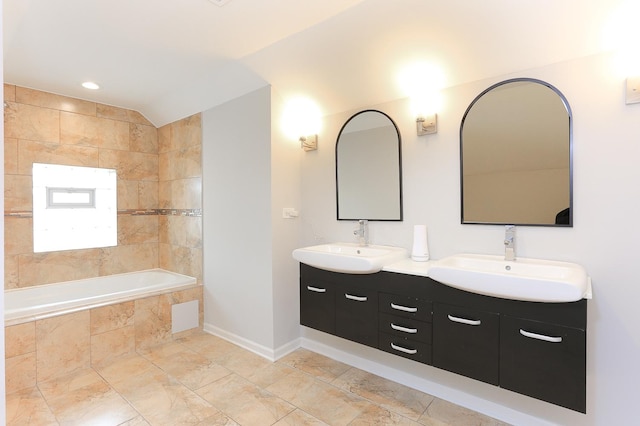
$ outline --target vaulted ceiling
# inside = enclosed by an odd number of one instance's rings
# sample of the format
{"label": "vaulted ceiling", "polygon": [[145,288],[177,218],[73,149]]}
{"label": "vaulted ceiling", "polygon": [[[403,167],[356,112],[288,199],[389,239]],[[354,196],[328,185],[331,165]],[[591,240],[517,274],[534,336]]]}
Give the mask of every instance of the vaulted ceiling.
{"label": "vaulted ceiling", "polygon": [[[326,115],[404,97],[395,77],[401,68],[415,61],[427,61],[443,68],[446,87],[594,54],[610,48],[605,37],[613,13],[624,1],[617,0],[320,0],[3,0],[4,82],[137,110],[159,126],[209,108],[269,84],[285,97],[301,94],[314,98]],[[100,91],[88,91],[79,85],[88,79],[101,85]]]}

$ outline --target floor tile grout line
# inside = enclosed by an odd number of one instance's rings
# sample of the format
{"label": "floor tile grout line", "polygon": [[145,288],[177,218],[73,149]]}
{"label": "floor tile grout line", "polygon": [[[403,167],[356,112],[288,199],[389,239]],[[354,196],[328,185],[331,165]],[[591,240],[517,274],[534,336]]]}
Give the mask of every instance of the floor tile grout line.
{"label": "floor tile grout line", "polygon": [[[350,368],[339,375],[328,381],[323,380],[316,376],[294,365],[294,366],[288,364],[280,359],[272,362],[275,363],[280,363],[288,366],[310,377],[316,382],[329,385],[341,392],[345,392],[363,401],[365,401],[381,409],[389,412],[411,421],[418,423],[417,419],[415,420],[412,419],[403,414],[381,405],[377,402],[370,399],[353,391],[336,386],[334,382],[340,377],[346,374],[353,369],[358,369],[374,376],[391,382],[397,383],[384,378],[357,368],[357,367],[342,363]],[[429,407],[433,402],[435,398],[434,396],[420,391],[416,390],[432,398],[423,411],[419,414],[418,419],[424,415]],[[306,350],[317,356],[321,356],[336,362],[341,362],[312,351]],[[358,417],[357,416],[349,422],[351,423]],[[294,405],[291,401],[286,401],[291,404]],[[304,411],[301,407],[296,407],[301,410]]]}
{"label": "floor tile grout line", "polygon": [[[238,424],[241,424],[234,419],[227,413],[217,407],[202,397],[197,391],[192,389],[175,376],[154,362],[138,350],[134,350],[135,354],[139,356],[160,370],[169,378],[173,379],[200,400],[213,408]],[[153,426],[153,423],[137,410],[131,401],[123,395],[116,391],[108,380],[107,382],[121,397],[125,399],[130,406],[148,423]],[[161,344],[155,345],[156,348],[172,342],[166,342]],[[152,350],[153,346],[148,348],[141,348],[140,351],[147,349]],[[187,348],[193,352],[191,349]],[[222,377],[227,377],[227,375]],[[207,386],[204,385],[200,387]]]}
{"label": "floor tile grout line", "polygon": [[40,388],[38,382],[34,387],[38,392],[40,396],[40,397],[45,403],[48,409],[52,416],[56,419],[56,423],[60,426],[60,422],[49,402]]}
{"label": "floor tile grout line", "polygon": [[[138,415],[125,421],[120,423],[121,424],[134,419],[139,416],[144,417],[131,403],[127,398],[115,389],[111,383],[104,378],[94,366],[90,366],[83,369],[78,369],[67,374],[74,374],[80,371],[85,370],[90,370],[94,372],[104,383],[108,385],[109,389],[111,390],[125,401]],[[51,407],[49,399],[47,398],[40,388],[40,383],[36,383],[33,389],[37,390],[43,402],[45,403],[51,414],[56,420],[56,422],[59,426],[61,421],[53,408]],[[62,377],[53,378],[41,383],[58,380]]]}
{"label": "floor tile grout line", "polygon": [[[302,407],[266,389],[281,381],[294,372],[310,379],[312,383],[323,387],[326,385],[342,394],[349,395],[352,402],[344,400],[345,404],[354,404],[358,414],[347,422],[352,424],[371,408],[382,410],[399,418],[418,424],[437,418],[429,416],[428,411],[439,398],[366,371],[315,352],[307,350],[308,354],[295,357],[287,362],[284,357],[275,361],[271,361],[269,365],[278,365],[292,372],[280,371],[280,368],[273,370],[274,376],[263,376],[267,379],[262,381],[255,374],[263,364],[254,364],[251,357],[247,357],[247,363],[235,364],[231,368],[218,360],[207,357],[208,347],[213,351],[218,345],[218,339],[231,345],[228,354],[221,352],[223,361],[228,361],[227,356],[234,356],[236,350],[240,352],[251,352],[221,338],[214,337],[210,342],[202,341],[203,345],[199,347],[194,341],[191,346],[185,341],[172,340],[144,348],[135,349],[126,355],[137,357],[157,369],[173,383],[178,384],[191,395],[196,396],[199,401],[229,419],[241,425],[232,415],[207,400],[199,392],[203,387],[211,385],[233,374],[256,389],[289,405],[288,411],[271,424],[276,423],[298,411],[312,418],[324,423],[321,419],[311,414]],[[183,353],[195,354],[217,367],[224,369],[229,373],[206,384],[194,382],[193,389],[185,382],[179,379],[181,372],[175,375],[170,372],[173,355]],[[412,399],[396,398],[394,394],[395,390],[392,383],[418,392],[431,398],[422,413],[414,420],[395,409],[393,402],[399,404],[400,410],[414,406]],[[139,418],[153,426],[153,422],[146,418],[126,396],[118,391],[101,371],[126,356],[110,358],[107,362],[87,367],[130,407],[136,415],[124,423]],[[37,391],[37,395],[57,424],[60,424],[60,420],[53,410],[50,400],[46,398],[40,386],[47,382],[35,383],[30,392]],[[382,380],[383,386],[369,388],[365,383],[369,380],[364,376],[360,377],[358,371]],[[164,351],[159,348],[178,342],[177,353],[172,349]],[[384,399],[380,402],[373,400],[377,396],[387,399],[392,404],[386,404]],[[55,401],[56,395],[48,391],[50,398]],[[480,419],[480,424],[494,424]],[[358,406],[359,402],[366,402],[368,406]],[[349,373],[356,373],[356,377],[348,378]],[[338,364],[334,369],[331,365],[332,361]],[[241,368],[240,365],[249,366],[249,369]],[[321,357],[315,363],[313,357]],[[155,348],[159,349],[157,353],[153,352]],[[364,395],[370,392],[370,398]],[[323,359],[329,360],[325,365]],[[82,369],[75,369],[76,373]]]}
{"label": "floor tile grout line", "polygon": [[[270,395],[274,397],[291,405],[294,409],[281,418],[276,420],[273,424],[274,424],[281,420],[290,414],[297,409],[302,409],[290,401],[286,400],[258,385],[234,371],[230,370],[230,374],[224,376],[206,385],[201,386],[198,390],[229,377],[232,374],[238,377],[254,386],[262,391],[266,392]],[[230,413],[228,413],[222,409],[209,402],[201,396],[202,400],[203,399],[212,406],[240,425],[242,425],[239,421],[233,418]],[[193,391],[196,393],[198,391]]]}
{"label": "floor tile grout line", "polygon": [[[361,400],[372,404],[377,407],[384,410],[391,411],[383,407],[379,404],[349,390],[346,390],[338,387],[333,384],[334,380],[356,367],[350,366],[345,372],[328,382],[323,380],[316,376],[301,369],[296,366],[292,366],[283,362],[282,363],[290,367],[295,369],[301,373],[312,378],[316,382],[322,384],[328,385],[341,392],[345,392]],[[350,420],[349,424],[356,420],[361,413],[362,415],[362,411],[360,411],[354,418]],[[310,351],[316,355],[324,356],[311,351]],[[339,362],[328,357],[325,357],[334,361]],[[302,408],[298,407],[297,408],[304,411]],[[394,412],[394,414],[401,415],[398,413]],[[292,404],[294,403],[287,401],[288,402]],[[311,416],[313,417],[317,419],[315,416]],[[274,362],[279,362],[280,360]],[[318,420],[323,421],[319,419]]]}
{"label": "floor tile grout line", "polygon": [[[333,383],[339,378],[347,374],[350,370],[356,369],[364,372],[378,378],[400,385],[409,389],[414,390],[428,396],[432,398],[426,408],[422,411],[418,417],[419,418],[424,415],[429,406],[433,403],[435,396],[426,393],[406,386],[366,371],[353,366],[339,376],[332,380],[331,384],[338,389],[342,389]],[[417,420],[414,420],[400,413],[389,408],[389,409],[382,406],[378,403],[356,392],[348,391],[359,396],[381,408],[408,419],[417,422]],[[400,402],[404,405],[406,404]]]}
{"label": "floor tile grout line", "polygon": [[[254,382],[249,378],[245,377],[237,371],[231,370],[229,368],[230,373],[235,375],[240,378],[272,396],[291,405],[294,409],[286,414],[286,415],[275,421],[274,424],[281,420],[295,411],[299,410],[319,421],[323,421],[308,413],[302,408],[292,402],[277,395],[271,392],[264,387]],[[289,365],[279,360],[271,361],[272,364],[280,363],[308,376],[315,381],[320,383],[327,384],[342,392],[345,392],[345,390],[332,385],[330,382],[326,382],[311,374],[294,366]],[[379,407],[378,404],[352,392],[346,391],[358,398],[371,403]],[[198,390],[206,386],[217,382],[229,376],[228,374],[206,385],[201,386]],[[230,414],[212,404],[217,409],[222,412],[228,417],[239,423],[240,422],[232,418]],[[206,355],[196,351],[184,343],[179,342],[189,350],[201,354],[206,358]],[[209,358],[207,358],[219,366],[229,369],[213,360]],[[230,342],[240,350],[246,351],[247,350]],[[192,391],[197,393],[197,390]],[[353,366],[348,369],[354,368]]]}
{"label": "floor tile grout line", "polygon": [[91,367],[99,376],[104,382],[108,384],[110,388],[124,400],[124,401],[139,415],[120,424],[122,424],[132,420],[139,416],[143,418],[147,423],[152,424],[135,406],[129,399],[115,388],[113,384],[108,381],[106,377],[101,374],[97,367],[91,366]]}
{"label": "floor tile grout line", "polygon": [[[397,383],[385,378],[366,371],[367,370],[362,370],[354,366],[349,366],[349,368],[338,376],[334,377],[331,381],[327,382],[293,365],[292,367],[318,381],[329,385],[340,391],[347,392],[382,409],[393,413],[414,422],[418,423],[418,421],[410,418],[403,414],[388,408],[384,407],[378,403],[359,394],[339,387],[334,384],[335,380],[351,371],[351,370],[356,369],[363,371],[376,377],[395,383]],[[422,413],[418,417],[418,419],[425,415],[430,405],[432,404],[436,397],[432,395],[417,390],[415,390],[431,397],[432,399]],[[333,361],[340,362],[329,357],[310,351],[316,355],[324,357]],[[279,360],[275,362],[281,362]]]}
{"label": "floor tile grout line", "polygon": [[[165,374],[175,380],[196,396],[201,400],[236,423],[242,425],[239,420],[235,419],[232,415],[214,404],[208,401],[197,392],[204,387],[217,382],[227,377],[232,374],[234,374],[252,384],[258,387],[257,385],[251,382],[237,373],[223,366],[208,358],[203,354],[186,345],[182,342],[174,341],[187,350],[193,353],[200,355],[219,366],[228,370],[229,373],[209,383],[203,385],[196,389],[192,389],[176,377],[142,353],[137,350],[135,352],[140,356],[152,364],[159,369]],[[168,342],[166,343],[157,345],[154,347],[158,348],[164,345],[173,342]],[[147,349],[152,350],[153,348],[144,348],[140,350]]]}

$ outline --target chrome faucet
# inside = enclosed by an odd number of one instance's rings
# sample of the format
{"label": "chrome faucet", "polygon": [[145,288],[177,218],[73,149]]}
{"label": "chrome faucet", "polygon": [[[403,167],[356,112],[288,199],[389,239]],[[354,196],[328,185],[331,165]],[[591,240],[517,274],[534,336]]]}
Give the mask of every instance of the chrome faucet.
{"label": "chrome faucet", "polygon": [[504,241],[505,249],[505,260],[510,261],[515,261],[515,225],[505,225],[505,237]]}
{"label": "chrome faucet", "polygon": [[368,224],[368,220],[358,220],[359,228],[353,231],[353,234],[358,238],[358,242],[360,246],[367,246],[369,242]]}

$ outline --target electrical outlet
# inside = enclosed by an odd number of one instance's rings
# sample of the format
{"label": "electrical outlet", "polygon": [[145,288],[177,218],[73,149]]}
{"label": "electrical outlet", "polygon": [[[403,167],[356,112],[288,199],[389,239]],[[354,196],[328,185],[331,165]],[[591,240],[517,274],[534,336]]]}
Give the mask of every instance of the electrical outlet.
{"label": "electrical outlet", "polygon": [[626,104],[640,103],[640,77],[631,77],[626,79]]}

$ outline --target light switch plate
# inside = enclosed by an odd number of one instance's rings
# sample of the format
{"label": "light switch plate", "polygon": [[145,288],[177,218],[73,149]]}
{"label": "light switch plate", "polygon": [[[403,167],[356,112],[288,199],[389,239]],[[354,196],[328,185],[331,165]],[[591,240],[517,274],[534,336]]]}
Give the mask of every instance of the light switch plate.
{"label": "light switch plate", "polygon": [[626,104],[640,103],[640,77],[631,77],[626,79]]}
{"label": "light switch plate", "polygon": [[292,219],[298,217],[299,213],[294,209],[296,208],[283,208],[282,215],[283,218],[288,219]]}

